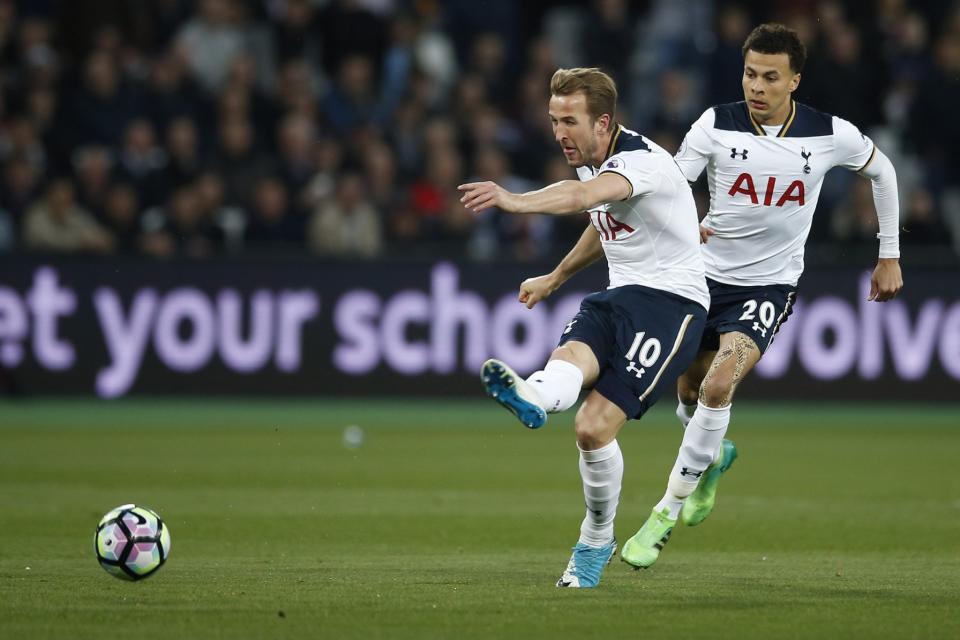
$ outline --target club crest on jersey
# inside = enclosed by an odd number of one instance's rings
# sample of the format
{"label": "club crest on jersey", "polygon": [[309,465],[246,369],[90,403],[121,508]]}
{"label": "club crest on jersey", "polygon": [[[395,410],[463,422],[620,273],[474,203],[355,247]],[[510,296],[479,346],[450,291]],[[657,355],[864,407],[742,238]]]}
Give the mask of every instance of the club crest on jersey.
{"label": "club crest on jersey", "polygon": [[813,152],[808,152],[802,147],[801,151],[801,155],[805,162],[805,166],[803,168],[803,172],[808,175],[811,171],[811,168],[809,164],[809,159]]}
{"label": "club crest on jersey", "polygon": [[733,159],[737,158],[739,155],[742,160],[747,160],[748,149],[744,148],[740,153],[735,147],[731,149],[731,153],[730,158]]}

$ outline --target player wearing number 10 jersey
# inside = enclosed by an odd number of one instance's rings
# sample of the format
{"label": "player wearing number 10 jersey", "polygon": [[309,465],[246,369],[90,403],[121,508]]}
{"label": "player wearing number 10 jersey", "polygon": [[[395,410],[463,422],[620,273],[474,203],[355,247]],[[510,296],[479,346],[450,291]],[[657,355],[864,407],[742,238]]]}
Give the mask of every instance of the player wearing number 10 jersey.
{"label": "player wearing number 10 jersey", "polygon": [[519,299],[531,308],[574,274],[605,254],[609,269],[609,289],[586,297],[545,367],[524,380],[500,360],[488,360],[481,371],[487,393],[517,416],[529,428],[540,428],[550,413],[566,410],[576,402],[582,388],[591,389],[576,414],[575,425],[586,509],[578,541],[557,587],[595,587],[616,548],[614,525],[623,474],[623,459],[616,437],[627,419],[638,419],[691,363],[700,341],[709,299],[700,253],[696,209],[690,187],[671,155],[644,137],[619,125],[615,120],[616,88],[610,77],[596,69],[560,69],[552,76],[549,112],[555,136],[570,166],[577,168],[579,179],[559,182],[535,192],[514,195],[491,181],[461,185],[464,206],[475,211],[495,206],[507,212],[561,214],[588,212],[592,221],[577,244],[552,273],[522,282]]}
{"label": "player wearing number 10 jersey", "polygon": [[655,562],[678,516],[687,525],[699,524],[713,508],[718,479],[736,457],[736,447],[724,437],[729,422],[731,401],[737,386],[760,358],[789,314],[803,268],[804,248],[824,176],[835,165],[859,172],[871,180],[879,225],[879,262],[873,274],[871,300],[889,301],[903,286],[899,266],[897,183],[894,167],[874,143],[851,123],[795,102],[791,95],[798,85],[807,52],[795,32],[779,24],[757,26],[744,43],[743,101],[709,108],[692,126],[674,159],[688,180],[695,181],[706,168],[711,205],[700,230],[711,304],[698,358],[678,380],[678,415],[686,430],[665,494],[642,529],[624,545],[622,559],[641,568]]}

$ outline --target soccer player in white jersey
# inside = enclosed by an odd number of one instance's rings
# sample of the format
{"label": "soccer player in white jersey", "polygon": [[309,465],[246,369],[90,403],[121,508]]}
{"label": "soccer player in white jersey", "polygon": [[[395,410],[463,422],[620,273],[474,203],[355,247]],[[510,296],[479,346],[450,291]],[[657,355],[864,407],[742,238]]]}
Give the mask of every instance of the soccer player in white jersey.
{"label": "soccer player in white jersey", "polygon": [[879,222],[879,260],[872,277],[870,299],[882,302],[893,298],[903,286],[899,264],[897,183],[895,170],[885,155],[852,123],[795,102],[790,95],[798,86],[807,51],[795,32],[779,24],[765,24],[754,29],[743,44],[744,66],[742,81],[745,101],[710,108],[691,127],[674,159],[688,180],[695,181],[706,167],[711,206],[701,226],[703,253],[712,302],[698,357],[678,381],[678,416],[686,429],[664,496],[640,531],[625,546],[621,558],[637,567],[647,567],[655,562],[678,517],[687,525],[702,523],[714,506],[718,479],[738,455],[733,442],[723,439],[730,419],[731,400],[738,385],[758,361],[791,311],[803,265],[804,248],[825,173],[835,165],[855,171],[872,180],[874,200]]}
{"label": "soccer player in white jersey", "polygon": [[549,112],[555,135],[569,165],[576,168],[579,180],[562,181],[533,192],[514,195],[491,181],[460,185],[464,206],[476,212],[491,207],[519,214],[538,213],[560,215],[588,211],[591,221],[575,246],[551,273],[522,282],[518,299],[530,308],[549,295],[574,274],[605,255],[609,266],[609,289],[586,296],[545,367],[524,380],[500,360],[489,360],[482,367],[482,380],[488,394],[512,412],[529,428],[541,428],[549,413],[564,411],[576,402],[582,388],[592,389],[576,413],[575,426],[586,508],[578,542],[557,587],[595,587],[616,548],[613,526],[623,476],[623,459],[616,437],[626,420],[639,418],[691,363],[699,344],[709,298],[703,270],[695,205],[689,185],[671,156],[655,143],[615,122],[616,88],[611,78],[597,69],[559,69],[552,78]]}

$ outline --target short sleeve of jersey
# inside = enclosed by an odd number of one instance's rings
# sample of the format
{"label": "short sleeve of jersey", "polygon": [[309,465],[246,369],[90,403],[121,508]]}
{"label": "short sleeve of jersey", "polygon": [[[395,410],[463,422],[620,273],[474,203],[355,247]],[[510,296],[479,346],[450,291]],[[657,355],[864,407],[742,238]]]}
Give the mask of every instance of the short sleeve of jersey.
{"label": "short sleeve of jersey", "polygon": [[833,116],[834,151],[834,166],[839,166],[855,171],[859,171],[866,167],[872,159],[875,149],[873,141],[847,120]]}
{"label": "short sleeve of jersey", "polygon": [[610,157],[601,165],[598,175],[604,173],[614,173],[623,177],[628,181],[632,189],[629,198],[648,195],[657,189],[660,183],[661,177],[658,164],[649,152],[643,151],[620,152]]}
{"label": "short sleeve of jersey", "polygon": [[713,108],[704,112],[700,118],[693,124],[684,139],[674,159],[689,183],[697,180],[707,164],[712,150],[712,140],[707,132],[714,126],[715,116]]}

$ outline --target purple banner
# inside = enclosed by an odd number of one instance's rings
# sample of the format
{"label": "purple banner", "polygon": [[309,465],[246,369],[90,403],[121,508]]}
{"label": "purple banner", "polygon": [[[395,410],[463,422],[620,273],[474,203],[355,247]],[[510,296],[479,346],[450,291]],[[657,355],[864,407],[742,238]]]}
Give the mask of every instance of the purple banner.
{"label": "purple banner", "polygon": [[[95,394],[109,399],[133,394],[408,395],[477,396],[479,389],[476,373],[486,357],[501,357],[523,374],[541,368],[584,294],[605,285],[605,270],[598,266],[577,277],[545,303],[529,310],[516,301],[517,287],[524,278],[545,272],[550,267],[508,264],[339,263],[246,261],[179,263],[6,260],[0,277],[0,362],[7,391],[31,394]],[[960,301],[956,275],[950,271],[905,272],[907,286],[900,300],[882,304],[867,302],[869,274],[852,270],[810,271],[803,278],[796,307],[739,397],[954,401],[960,376]]]}

